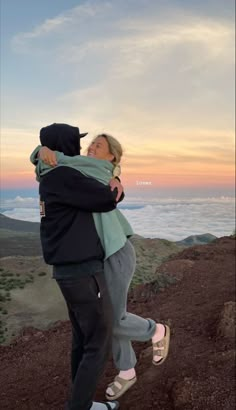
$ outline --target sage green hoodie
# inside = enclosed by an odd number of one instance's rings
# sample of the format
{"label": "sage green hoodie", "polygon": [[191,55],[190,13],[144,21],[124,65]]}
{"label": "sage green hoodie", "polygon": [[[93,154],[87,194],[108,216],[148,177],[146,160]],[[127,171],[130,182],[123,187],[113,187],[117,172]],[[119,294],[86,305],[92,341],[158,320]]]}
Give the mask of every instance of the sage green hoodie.
{"label": "sage green hoodie", "polygon": [[[134,233],[129,223],[122,213],[117,209],[112,211],[103,213],[93,213],[94,222],[105,253],[105,260],[124,246],[128,237],[133,235]],[[57,159],[57,166],[66,166],[71,167],[79,171],[86,176],[94,178],[107,186],[113,175],[114,165],[108,161],[80,155],[71,157],[67,156],[60,152],[55,151]],[[56,169],[46,164],[41,160],[39,158],[35,169],[37,181],[40,181],[40,177]],[[35,164],[36,155],[41,147],[39,145],[32,153],[30,159],[33,164]]]}

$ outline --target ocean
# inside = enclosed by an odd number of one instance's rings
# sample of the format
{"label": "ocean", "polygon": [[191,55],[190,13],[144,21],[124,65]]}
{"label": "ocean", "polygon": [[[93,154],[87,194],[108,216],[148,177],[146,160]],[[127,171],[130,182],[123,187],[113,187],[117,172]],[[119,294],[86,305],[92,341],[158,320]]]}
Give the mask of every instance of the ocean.
{"label": "ocean", "polygon": [[[146,199],[138,197],[131,197],[127,196],[124,200],[118,207],[128,220],[132,226],[135,233],[147,238],[161,238],[173,241],[181,240],[191,235],[195,235],[209,233],[218,237],[227,236],[233,234],[235,230],[235,198],[231,197],[187,198],[183,199],[169,198],[150,198]],[[20,195],[1,198],[0,212],[6,216],[17,219],[36,222],[40,222],[38,200],[34,190],[33,196],[26,196]]]}

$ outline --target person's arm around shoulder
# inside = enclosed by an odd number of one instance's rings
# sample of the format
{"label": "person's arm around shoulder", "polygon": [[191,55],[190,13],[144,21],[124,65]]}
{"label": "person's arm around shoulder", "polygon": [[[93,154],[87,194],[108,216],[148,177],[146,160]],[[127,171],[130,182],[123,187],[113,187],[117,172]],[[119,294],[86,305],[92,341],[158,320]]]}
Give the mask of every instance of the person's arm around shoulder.
{"label": "person's arm around shoulder", "polygon": [[33,151],[30,156],[30,160],[32,164],[37,165],[39,159],[40,159],[48,165],[53,167],[57,165],[58,161],[58,154],[62,154],[56,151],[53,151],[47,147],[46,146],[38,145]]}
{"label": "person's arm around shoulder", "polygon": [[33,151],[30,156],[30,161],[33,165],[37,165],[39,157],[38,154],[39,156],[39,152],[42,147],[41,145],[38,145]]}

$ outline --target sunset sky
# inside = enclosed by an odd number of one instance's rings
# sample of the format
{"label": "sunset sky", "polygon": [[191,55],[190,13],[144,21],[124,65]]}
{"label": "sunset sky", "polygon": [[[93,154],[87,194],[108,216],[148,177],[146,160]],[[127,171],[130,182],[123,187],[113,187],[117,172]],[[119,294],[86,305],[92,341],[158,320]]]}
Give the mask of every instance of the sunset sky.
{"label": "sunset sky", "polygon": [[234,38],[234,0],[109,0],[80,1],[76,0],[1,0],[1,176],[3,189],[36,187],[33,168],[29,162],[29,154],[39,142],[39,131],[41,127],[56,122],[64,122],[80,127],[81,133],[86,131],[90,134],[82,141],[85,149],[92,137],[101,132],[109,132],[122,143],[125,152],[122,164],[122,182],[129,189],[191,192],[229,195],[234,192],[234,79],[235,49]]}

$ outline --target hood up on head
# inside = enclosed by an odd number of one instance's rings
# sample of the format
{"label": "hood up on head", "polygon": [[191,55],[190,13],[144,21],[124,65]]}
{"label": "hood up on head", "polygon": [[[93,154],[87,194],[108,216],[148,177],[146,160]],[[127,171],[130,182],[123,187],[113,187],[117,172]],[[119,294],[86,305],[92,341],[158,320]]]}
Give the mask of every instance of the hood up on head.
{"label": "hood up on head", "polygon": [[71,156],[80,155],[80,138],[81,138],[87,135],[87,133],[80,133],[79,128],[66,124],[55,123],[40,129],[40,141],[42,146],[46,146],[52,150],[56,150],[62,152],[66,155]]}

